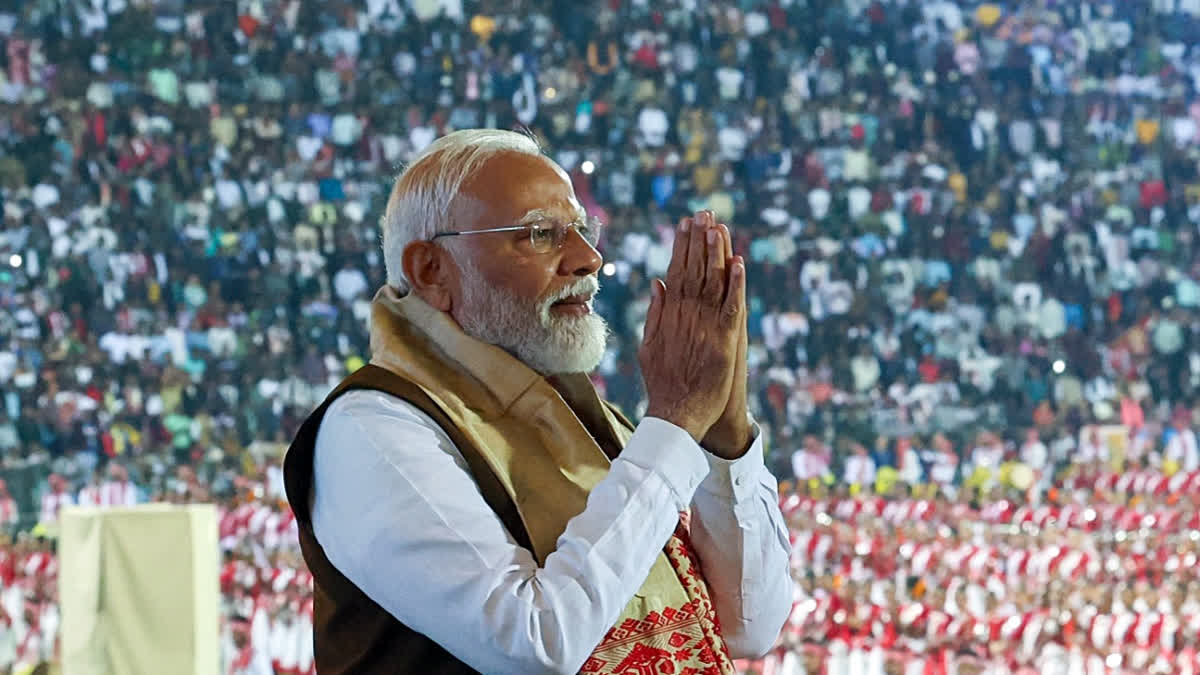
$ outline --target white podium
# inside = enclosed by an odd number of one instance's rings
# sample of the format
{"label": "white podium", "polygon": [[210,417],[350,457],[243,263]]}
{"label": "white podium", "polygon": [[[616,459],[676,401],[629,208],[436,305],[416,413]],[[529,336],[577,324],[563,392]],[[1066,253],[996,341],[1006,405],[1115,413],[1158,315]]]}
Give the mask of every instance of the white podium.
{"label": "white podium", "polygon": [[58,550],[61,621],[61,650],[63,675],[217,675],[219,668],[219,555],[216,508],[209,504],[183,506],[154,504],[121,508],[68,507],[60,515]]}

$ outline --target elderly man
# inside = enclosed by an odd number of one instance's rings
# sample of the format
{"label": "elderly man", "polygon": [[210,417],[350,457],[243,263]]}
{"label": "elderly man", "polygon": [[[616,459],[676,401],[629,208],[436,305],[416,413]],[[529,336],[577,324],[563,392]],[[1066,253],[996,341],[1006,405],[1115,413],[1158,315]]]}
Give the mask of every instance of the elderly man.
{"label": "elderly man", "polygon": [[467,130],[437,140],[404,171],[393,188],[382,223],[388,283],[374,298],[371,320],[372,362],[347,379],[306,422],[284,462],[287,494],[300,526],[302,551],[315,579],[315,660],[320,673],[605,673],[656,672],[733,674],[732,658],[762,655],[772,646],[791,607],[787,532],[778,508],[776,482],[763,466],[761,442],[746,409],[746,321],[744,264],[732,254],[728,229],[706,212],[680,222],[666,281],[656,280],[639,357],[650,407],[636,427],[598,396],[587,377],[605,350],[606,325],[591,309],[602,259],[596,249],[599,224],[583,212],[567,175],[526,136],[507,131]]}

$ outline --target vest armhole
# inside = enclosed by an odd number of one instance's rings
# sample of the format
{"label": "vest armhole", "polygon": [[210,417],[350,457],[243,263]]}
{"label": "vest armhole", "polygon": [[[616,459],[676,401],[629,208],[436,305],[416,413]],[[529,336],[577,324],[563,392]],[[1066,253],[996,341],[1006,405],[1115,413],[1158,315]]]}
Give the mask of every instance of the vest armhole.
{"label": "vest armhole", "polygon": [[307,504],[312,485],[312,462],[319,425],[330,405],[341,395],[354,390],[373,390],[396,396],[416,407],[429,416],[450,438],[466,461],[486,503],[497,515],[519,545],[533,553],[531,541],[515,504],[485,459],[479,448],[467,438],[435,401],[416,384],[395,373],[373,364],[367,364],[345,379],[325,400],[302,425],[296,440],[285,457],[285,487],[295,487],[288,491],[288,499],[301,525],[311,528],[311,514]]}

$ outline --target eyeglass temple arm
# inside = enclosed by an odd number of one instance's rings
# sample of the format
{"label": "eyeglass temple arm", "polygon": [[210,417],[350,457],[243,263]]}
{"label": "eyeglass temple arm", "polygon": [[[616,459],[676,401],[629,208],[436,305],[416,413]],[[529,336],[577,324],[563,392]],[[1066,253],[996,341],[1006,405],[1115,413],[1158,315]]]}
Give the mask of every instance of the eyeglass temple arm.
{"label": "eyeglass temple arm", "polygon": [[437,233],[430,239],[435,239],[444,236],[455,236],[476,234],[500,232],[513,231],[528,230],[529,226],[515,226],[469,231],[453,231]]}

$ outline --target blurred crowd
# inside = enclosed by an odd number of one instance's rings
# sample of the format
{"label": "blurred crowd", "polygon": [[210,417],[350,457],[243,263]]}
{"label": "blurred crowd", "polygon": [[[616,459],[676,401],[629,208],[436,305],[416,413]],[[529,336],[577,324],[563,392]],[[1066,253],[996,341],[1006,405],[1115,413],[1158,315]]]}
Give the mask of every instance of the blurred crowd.
{"label": "blurred crowd", "polygon": [[[1200,3],[1190,0],[921,0],[605,0],[582,12],[575,3],[540,0],[28,0],[0,8],[0,475],[0,520],[14,535],[4,554],[21,562],[46,553],[62,505],[212,500],[223,511],[222,545],[233,573],[224,585],[229,661],[242,673],[303,670],[304,642],[289,637],[310,610],[286,509],[279,501],[278,459],[300,420],[367,354],[366,321],[371,295],[384,281],[377,222],[395,171],[442,132],[476,126],[530,129],[571,176],[582,204],[604,220],[602,290],[596,306],[613,328],[610,351],[594,379],[605,394],[635,416],[645,406],[635,355],[652,277],[665,274],[674,222],[695,209],[712,208],[748,261],[753,401],[777,476],[794,481],[797,498],[824,504],[794,511],[797,536],[830,538],[820,561],[799,550],[798,608],[787,643],[830,668],[864,654],[892,670],[886,650],[917,654],[931,644],[973,653],[978,669],[1018,668],[989,658],[998,641],[984,619],[1051,611],[1028,653],[1084,645],[1083,608],[1113,617],[1137,603],[1186,618],[1192,580],[1171,572],[1162,585],[1121,576],[1122,590],[1097,596],[1087,572],[1037,591],[993,577],[996,556],[1057,546],[1123,565],[1134,546],[1194,555],[1195,541],[1154,525],[1096,528],[994,521],[988,505],[1176,512],[1184,523],[1195,505],[1185,477],[1200,468],[1195,430],[1200,427]],[[936,545],[940,561],[925,571],[874,570],[870,552],[848,574],[838,566],[885,522],[868,512],[854,531],[837,505],[920,500],[933,519],[881,544],[894,564],[910,565],[902,547]],[[34,610],[0,601],[23,640],[55,593],[40,563],[20,594]],[[1107,642],[1064,666],[1073,674],[1129,666]],[[945,562],[959,546],[993,546],[975,577]],[[897,618],[917,603],[922,620],[821,620],[876,611]],[[1118,472],[1109,487],[1078,487],[1101,465]],[[942,614],[969,622],[931,639]],[[1195,631],[1172,644],[1176,654],[1195,648]]]}
{"label": "blurred crowd", "polygon": [[1090,674],[1095,673],[1194,673],[1200,663],[1200,564],[1200,472],[1147,475],[1143,485],[1123,484],[1108,464],[1099,461],[1038,495],[1009,482],[960,488],[953,496],[940,491],[925,495],[913,486],[897,483],[852,496],[848,486],[802,485],[782,501],[792,534],[796,605],[776,648],[765,660],[743,666],[760,675],[926,673]]}

